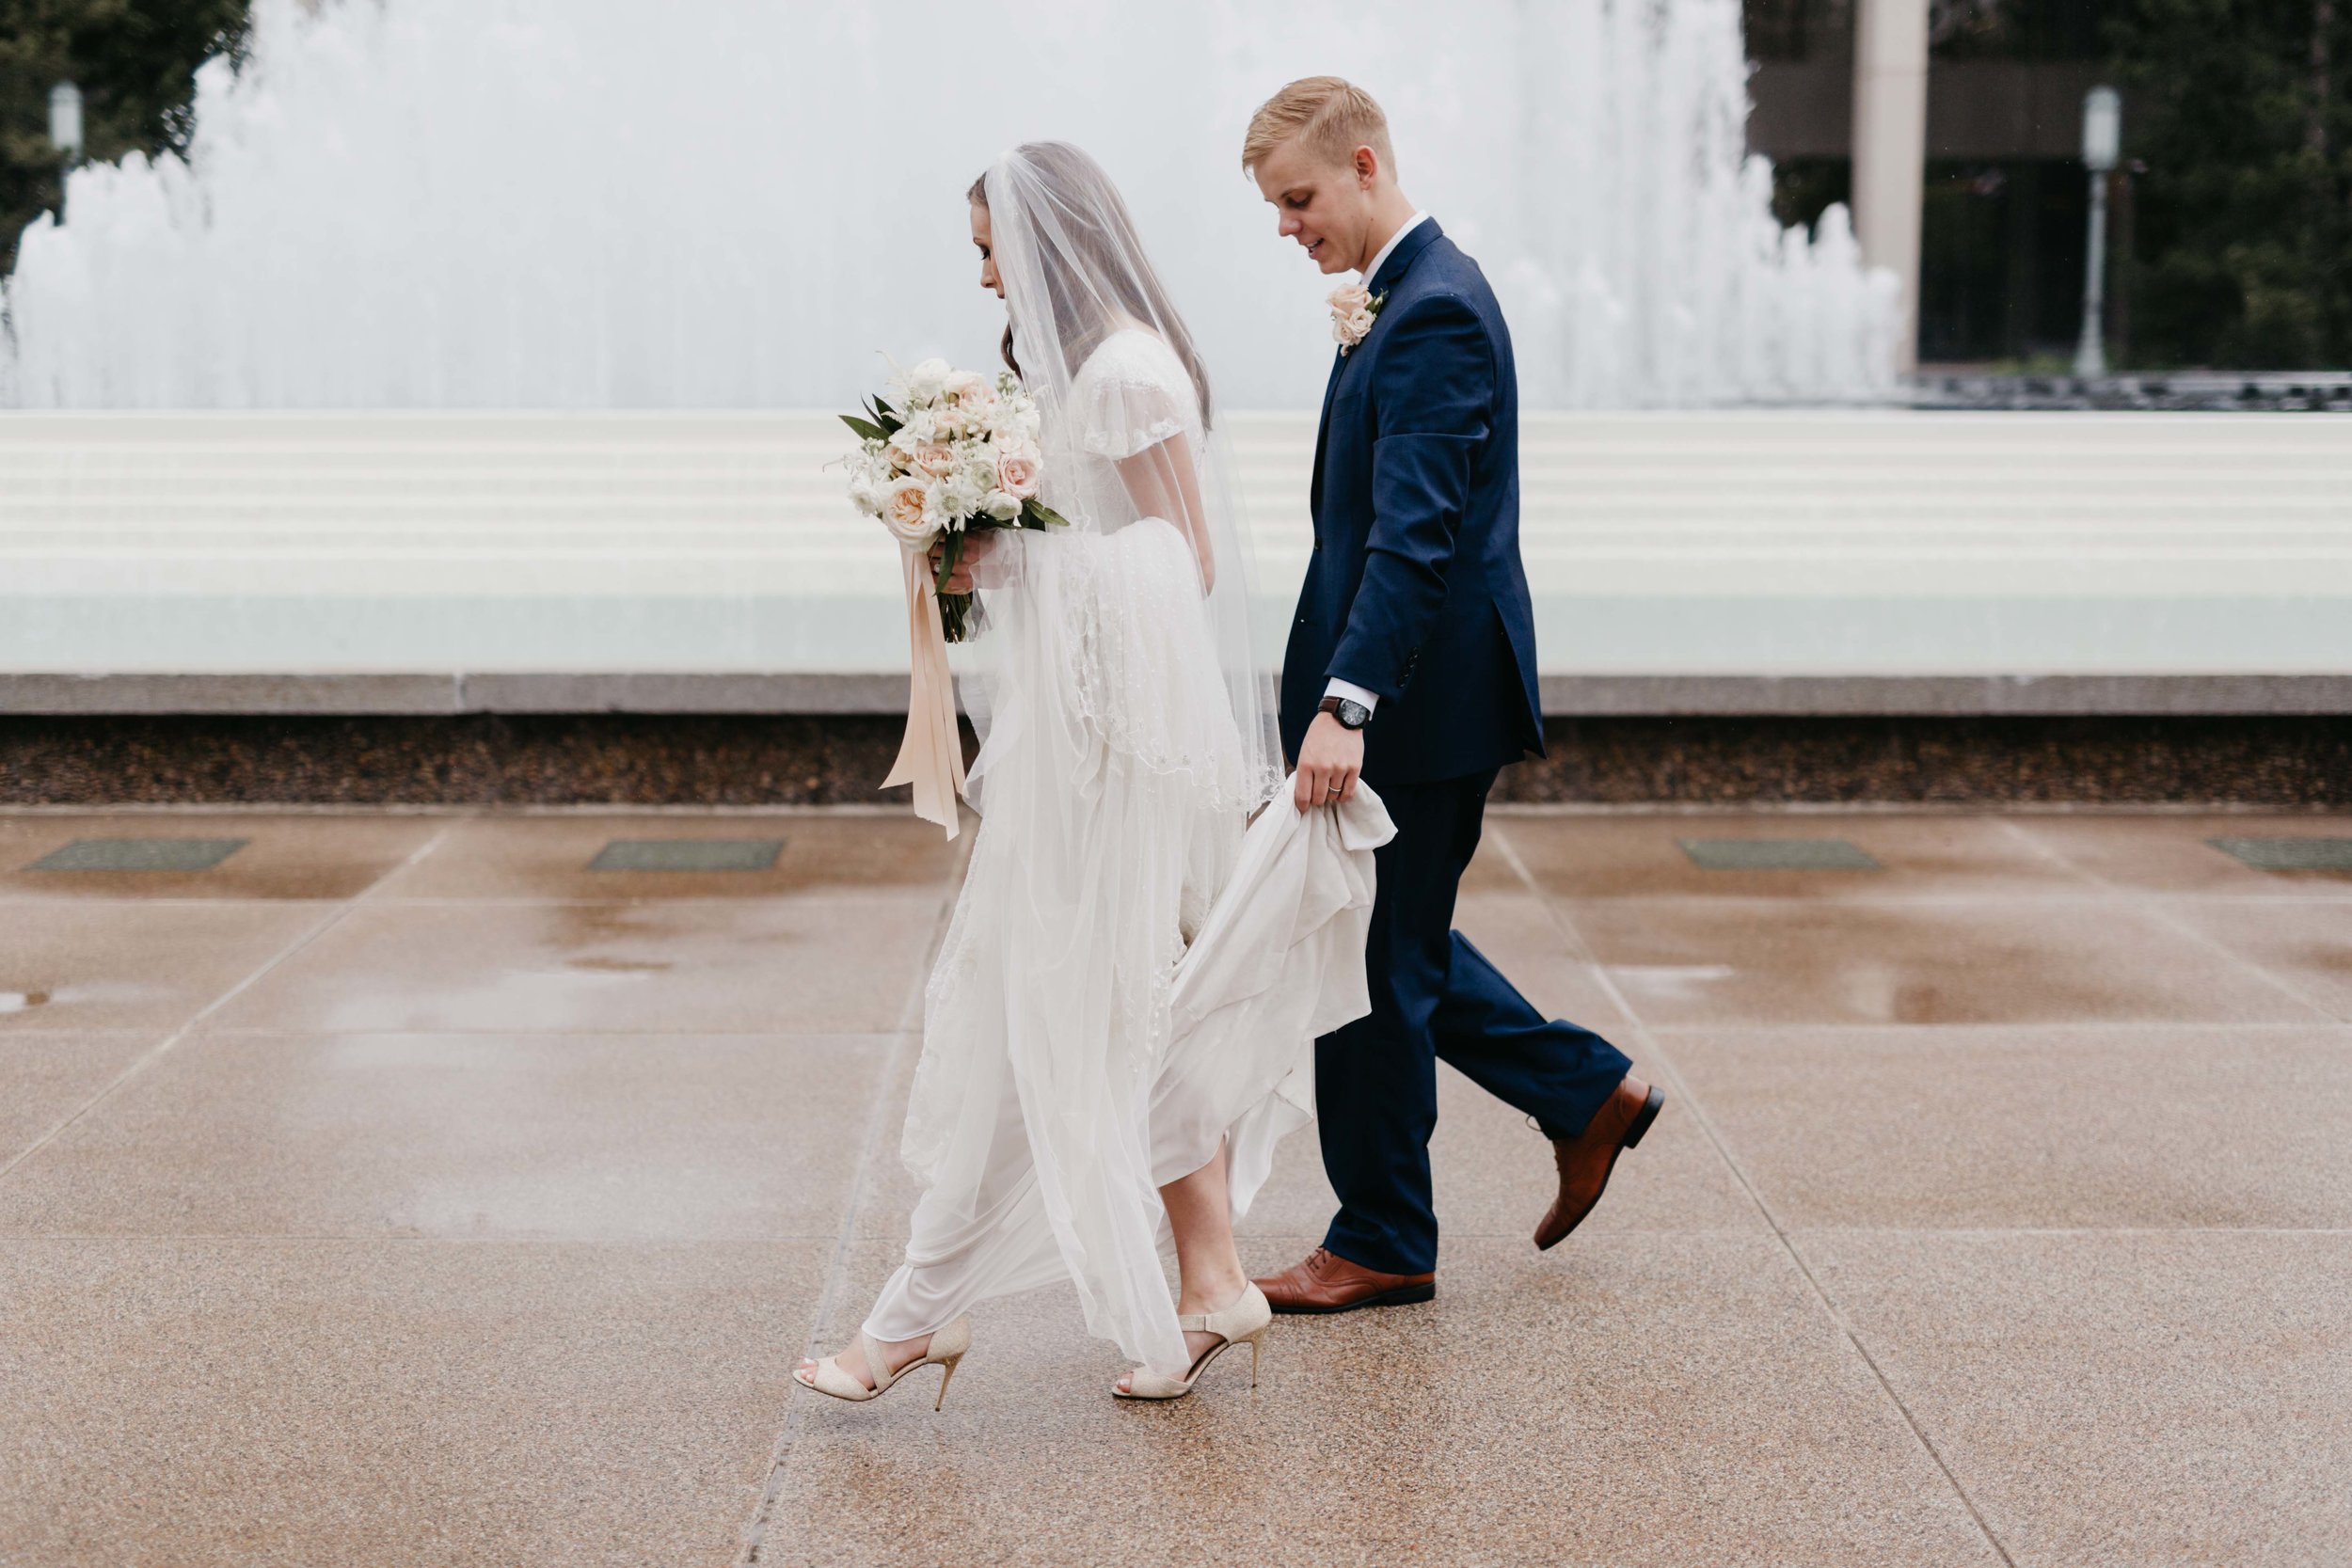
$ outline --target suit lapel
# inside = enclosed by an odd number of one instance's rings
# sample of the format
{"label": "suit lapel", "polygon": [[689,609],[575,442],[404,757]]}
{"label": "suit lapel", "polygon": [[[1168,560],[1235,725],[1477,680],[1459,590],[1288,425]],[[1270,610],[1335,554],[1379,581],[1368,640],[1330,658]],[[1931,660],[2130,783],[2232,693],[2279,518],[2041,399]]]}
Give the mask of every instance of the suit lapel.
{"label": "suit lapel", "polygon": [[1321,408],[1311,482],[1311,517],[1319,520],[1321,497],[1323,489],[1324,459],[1334,396],[1345,361],[1344,356],[1335,353]]}
{"label": "suit lapel", "polygon": [[[1382,263],[1366,287],[1375,297],[1392,289],[1414,261],[1443,233],[1435,218],[1430,218],[1414,228]],[[1311,485],[1311,516],[1319,528],[1326,449],[1336,389],[1348,362],[1349,353],[1343,351],[1335,355],[1321,409]],[[1372,339],[1369,333],[1363,342],[1354,346],[1359,353]],[[1377,318],[1372,331],[1377,332]]]}

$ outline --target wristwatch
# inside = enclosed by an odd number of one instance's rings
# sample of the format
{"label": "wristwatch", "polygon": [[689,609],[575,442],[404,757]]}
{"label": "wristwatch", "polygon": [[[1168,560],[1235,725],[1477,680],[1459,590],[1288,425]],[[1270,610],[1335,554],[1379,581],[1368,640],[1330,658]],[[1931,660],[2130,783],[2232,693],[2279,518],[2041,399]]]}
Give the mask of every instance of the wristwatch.
{"label": "wristwatch", "polygon": [[1343,729],[1360,732],[1372,716],[1371,709],[1361,703],[1337,695],[1326,695],[1319,704],[1317,711],[1333,715]]}

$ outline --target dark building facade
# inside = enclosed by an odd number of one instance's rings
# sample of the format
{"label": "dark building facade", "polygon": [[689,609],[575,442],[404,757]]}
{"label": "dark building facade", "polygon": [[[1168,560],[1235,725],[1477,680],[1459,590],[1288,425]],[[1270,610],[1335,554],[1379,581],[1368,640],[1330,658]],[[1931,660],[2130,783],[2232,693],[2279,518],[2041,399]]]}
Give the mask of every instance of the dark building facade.
{"label": "dark building facade", "polygon": [[[2082,103],[2089,88],[2112,78],[2101,50],[2115,0],[1931,0],[1918,352],[1921,363],[2050,363],[2070,356],[2079,328],[2089,179],[2080,160]],[[1775,202],[1784,223],[1810,223],[1831,203],[1848,199],[1851,172],[1854,0],[1744,0],[1747,40],[1754,62],[1750,144],[1775,163]],[[2131,255],[2130,103],[2125,104],[2125,166],[2111,180],[2110,247],[2119,258]],[[2118,265],[2109,280],[2109,353],[2121,363],[2129,357],[2128,267]]]}

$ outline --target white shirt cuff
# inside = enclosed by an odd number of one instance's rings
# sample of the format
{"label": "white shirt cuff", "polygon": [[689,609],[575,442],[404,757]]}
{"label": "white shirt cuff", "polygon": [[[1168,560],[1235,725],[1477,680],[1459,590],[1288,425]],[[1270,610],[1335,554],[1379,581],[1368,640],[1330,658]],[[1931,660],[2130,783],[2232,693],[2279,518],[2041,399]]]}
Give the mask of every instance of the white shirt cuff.
{"label": "white shirt cuff", "polygon": [[1326,695],[1341,697],[1360,704],[1370,712],[1376,709],[1378,695],[1344,680],[1333,677],[1328,679]]}

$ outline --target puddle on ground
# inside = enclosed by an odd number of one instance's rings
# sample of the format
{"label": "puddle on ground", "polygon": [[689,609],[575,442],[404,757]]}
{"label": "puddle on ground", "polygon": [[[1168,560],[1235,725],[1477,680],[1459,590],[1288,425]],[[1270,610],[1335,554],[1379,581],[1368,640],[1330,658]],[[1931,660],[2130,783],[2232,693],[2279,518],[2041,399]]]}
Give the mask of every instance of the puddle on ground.
{"label": "puddle on ground", "polygon": [[635,960],[592,957],[567,960],[567,968],[603,973],[629,974],[666,971],[675,966],[667,961]]}
{"label": "puddle on ground", "polygon": [[18,1012],[47,1005],[51,1000],[51,993],[45,990],[28,990],[19,991],[0,991],[0,1014]]}

